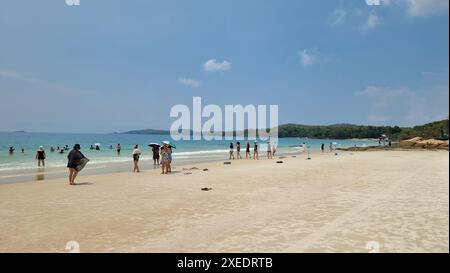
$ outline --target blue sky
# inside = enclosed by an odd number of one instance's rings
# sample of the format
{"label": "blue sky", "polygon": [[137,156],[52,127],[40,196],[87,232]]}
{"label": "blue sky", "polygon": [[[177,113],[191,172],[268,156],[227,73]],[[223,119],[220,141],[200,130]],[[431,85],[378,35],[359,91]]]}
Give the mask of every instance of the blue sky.
{"label": "blue sky", "polygon": [[331,1],[294,0],[272,1],[247,0],[243,1],[179,0],[150,1],[80,0],[81,6],[67,6],[64,0],[46,0],[36,1],[2,1],[0,12],[0,131],[19,130],[57,132],[108,132],[147,128],[168,129],[172,121],[169,116],[170,108],[176,104],[192,105],[192,96],[201,96],[204,104],[279,104],[279,123],[325,124],[344,123],[409,126],[448,117],[449,108],[449,20],[447,0],[381,0],[379,6],[368,6],[365,0]]}

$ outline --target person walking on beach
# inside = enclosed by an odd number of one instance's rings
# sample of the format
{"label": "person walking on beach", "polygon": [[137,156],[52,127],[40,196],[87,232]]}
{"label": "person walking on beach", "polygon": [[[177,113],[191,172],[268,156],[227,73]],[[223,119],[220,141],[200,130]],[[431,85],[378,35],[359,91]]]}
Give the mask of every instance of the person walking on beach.
{"label": "person walking on beach", "polygon": [[45,152],[43,148],[43,146],[40,146],[36,153],[36,159],[38,162],[38,167],[41,167],[41,163],[43,168],[44,166],[45,168],[45,162],[46,156]]}
{"label": "person walking on beach", "polygon": [[138,165],[139,161],[139,158],[141,154],[140,150],[138,149],[138,145],[135,145],[132,153],[134,166],[133,171],[134,172],[138,172],[139,174],[140,170]]}
{"label": "person walking on beach", "polygon": [[118,144],[117,144],[116,148],[118,156],[120,156],[121,148],[122,148],[120,143]]}
{"label": "person walking on beach", "polygon": [[322,143],[321,146],[321,152],[323,153],[325,148],[324,147],[324,143]]}
{"label": "person walking on beach", "polygon": [[229,160],[233,159],[233,160],[235,159],[234,154],[234,147],[232,142],[230,142],[229,151]]}
{"label": "person walking on beach", "polygon": [[255,160],[259,160],[258,145],[257,141],[255,141],[254,144],[253,159]]}
{"label": "person walking on beach", "polygon": [[238,159],[242,159],[240,152],[241,148],[241,144],[242,143],[238,142],[236,144],[236,152],[237,150],[236,158]]}
{"label": "person walking on beach", "polygon": [[85,157],[80,151],[81,148],[79,144],[75,144],[73,148],[69,153],[67,157],[68,158],[68,162],[67,167],[69,170],[69,184],[72,185],[76,185],[75,183],[75,179],[77,176],[78,172],[77,168],[79,164],[80,166],[80,161]]}
{"label": "person walking on beach", "polygon": [[268,141],[267,144],[267,157],[268,159],[272,159],[272,146],[270,141]]}
{"label": "person walking on beach", "polygon": [[246,159],[251,158],[250,149],[250,143],[248,140],[246,143]]}
{"label": "person walking on beach", "polygon": [[169,157],[169,149],[167,144],[164,144],[161,150],[161,162],[162,170],[161,174],[166,174],[168,173]]}
{"label": "person walking on beach", "polygon": [[152,145],[152,150],[153,156],[154,164],[155,168],[157,165],[160,165],[160,147],[155,145],[153,147]]}

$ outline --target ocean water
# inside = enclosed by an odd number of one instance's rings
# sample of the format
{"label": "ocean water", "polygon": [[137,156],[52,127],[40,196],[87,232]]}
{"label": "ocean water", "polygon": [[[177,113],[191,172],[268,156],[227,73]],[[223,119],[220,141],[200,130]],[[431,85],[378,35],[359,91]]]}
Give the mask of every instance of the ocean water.
{"label": "ocean water", "polygon": [[[90,159],[89,165],[131,161],[132,147],[137,144],[141,151],[143,160],[150,160],[152,156],[151,149],[148,144],[152,142],[158,143],[165,140],[171,140],[169,135],[141,135],[119,134],[83,134],[49,133],[0,132],[0,172],[5,171],[15,171],[35,169],[37,165],[35,158],[38,147],[43,145],[47,156],[46,167],[64,167],[67,163],[67,153],[50,152],[50,147],[63,147],[67,144],[71,149],[75,143],[79,143],[83,154]],[[177,148],[173,150],[173,160],[194,161],[199,158],[217,157],[222,155],[225,159],[228,154],[230,141],[175,141]],[[348,147],[355,146],[377,145],[377,142],[369,140],[327,140],[296,138],[282,138],[277,141],[276,146],[279,154],[297,153],[302,149],[300,144],[305,143],[309,146],[311,151],[320,149],[320,145],[324,143],[327,150],[330,142],[334,143],[336,147]],[[99,142],[101,146],[101,151],[90,150],[89,146]],[[260,143],[260,156],[266,152],[266,144]],[[119,157],[115,148],[119,142],[123,148]],[[8,151],[10,146],[14,146],[16,150],[12,155]],[[245,155],[245,141],[240,141]],[[23,147],[24,153],[20,152]],[[113,149],[108,148],[112,145]]]}

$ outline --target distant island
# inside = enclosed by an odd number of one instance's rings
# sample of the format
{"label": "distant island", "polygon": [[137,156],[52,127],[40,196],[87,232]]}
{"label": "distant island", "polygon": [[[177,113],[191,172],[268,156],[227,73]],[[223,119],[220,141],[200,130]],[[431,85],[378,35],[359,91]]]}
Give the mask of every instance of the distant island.
{"label": "distant island", "polygon": [[[418,137],[441,139],[448,139],[449,135],[449,119],[445,119],[443,120],[412,127],[386,126],[375,126],[361,125],[345,124],[323,125],[312,125],[288,124],[280,125],[278,134],[280,138],[297,137],[305,137],[319,139],[371,139],[378,138],[382,135],[386,135],[393,140],[402,140],[420,136]],[[143,129],[145,130],[134,130],[121,133],[119,134],[164,135],[169,135],[171,131],[167,130]],[[247,137],[247,129],[243,134]]]}

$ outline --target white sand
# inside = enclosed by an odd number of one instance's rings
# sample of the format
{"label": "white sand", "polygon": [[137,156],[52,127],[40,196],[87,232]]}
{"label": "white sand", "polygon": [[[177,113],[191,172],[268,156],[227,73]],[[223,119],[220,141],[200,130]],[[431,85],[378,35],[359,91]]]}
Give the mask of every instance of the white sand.
{"label": "white sand", "polygon": [[[267,160],[234,161],[229,167],[219,163],[198,164],[199,168],[208,167],[209,171],[194,170],[191,175],[184,175],[179,167],[174,174],[165,176],[154,170],[138,174],[128,173],[91,176],[80,176],[77,182],[88,184],[72,187],[64,179],[14,184],[0,185],[0,252],[65,252],[66,243],[73,240],[79,243],[81,252],[367,252],[366,243],[375,240],[381,252],[449,252],[449,155],[447,151],[378,151],[314,155],[312,160],[305,160],[305,156],[283,158],[284,165]],[[212,192],[201,191],[201,187],[212,187]]]}

